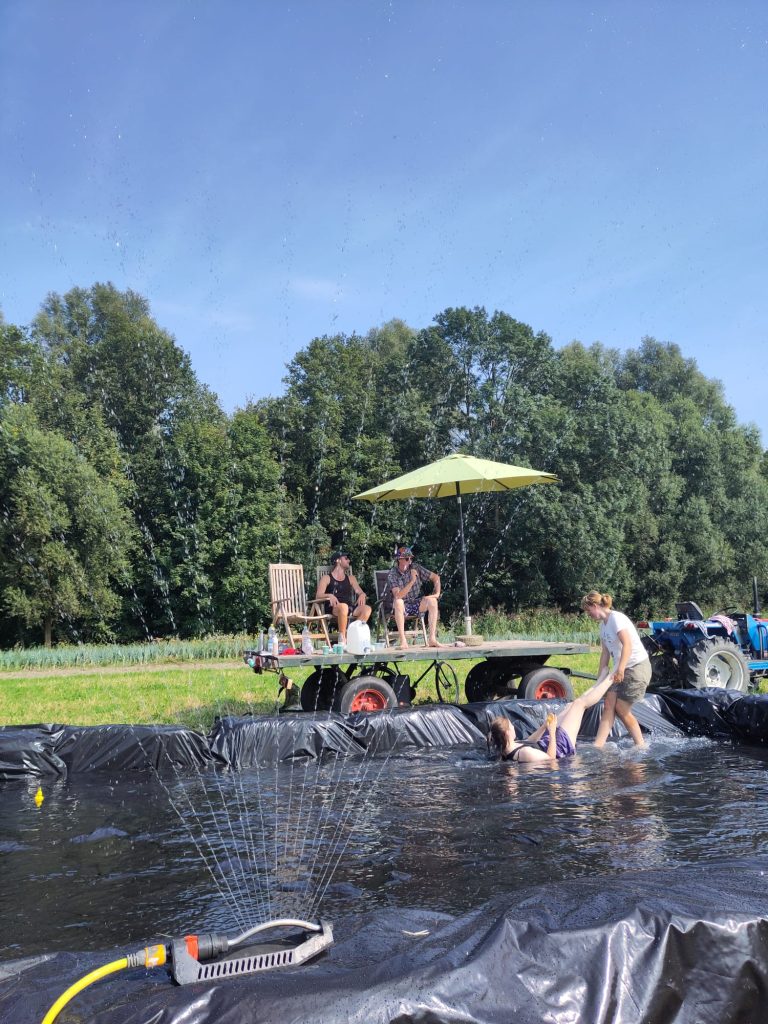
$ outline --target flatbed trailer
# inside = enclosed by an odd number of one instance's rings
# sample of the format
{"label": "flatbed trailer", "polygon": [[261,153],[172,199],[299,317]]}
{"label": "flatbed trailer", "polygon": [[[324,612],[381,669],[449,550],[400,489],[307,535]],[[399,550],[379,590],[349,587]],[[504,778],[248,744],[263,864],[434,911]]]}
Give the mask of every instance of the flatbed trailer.
{"label": "flatbed trailer", "polygon": [[[584,644],[527,640],[507,640],[465,646],[445,645],[437,647],[412,646],[407,649],[379,646],[367,654],[270,654],[265,651],[245,650],[244,661],[257,673],[268,671],[278,674],[280,692],[285,692],[285,707],[300,705],[304,711],[335,710],[344,713],[381,710],[412,703],[419,682],[434,669],[437,694],[441,702],[459,702],[459,681],[453,662],[471,660],[479,662],[470,669],[465,682],[465,693],[468,702],[514,697],[533,699],[572,698],[571,669],[547,667],[549,657],[589,653],[590,647]],[[299,691],[287,672],[297,668],[314,668]],[[413,682],[409,668],[421,672]]]}

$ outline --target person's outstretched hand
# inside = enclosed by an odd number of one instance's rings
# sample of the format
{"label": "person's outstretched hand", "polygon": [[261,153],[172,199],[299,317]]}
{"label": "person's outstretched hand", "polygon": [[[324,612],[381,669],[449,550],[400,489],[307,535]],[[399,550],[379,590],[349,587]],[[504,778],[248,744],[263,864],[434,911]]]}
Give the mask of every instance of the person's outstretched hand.
{"label": "person's outstretched hand", "polygon": [[557,724],[557,716],[551,712],[547,713],[546,720],[546,725],[548,729],[556,728]]}

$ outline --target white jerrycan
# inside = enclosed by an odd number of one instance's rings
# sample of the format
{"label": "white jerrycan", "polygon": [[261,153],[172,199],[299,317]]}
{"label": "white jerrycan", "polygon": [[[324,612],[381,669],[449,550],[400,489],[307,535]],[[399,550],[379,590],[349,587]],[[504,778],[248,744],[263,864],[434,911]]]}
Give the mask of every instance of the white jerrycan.
{"label": "white jerrycan", "polygon": [[359,621],[353,621],[348,626],[346,640],[346,649],[348,653],[356,655],[362,655],[372,648],[370,629],[366,623]]}

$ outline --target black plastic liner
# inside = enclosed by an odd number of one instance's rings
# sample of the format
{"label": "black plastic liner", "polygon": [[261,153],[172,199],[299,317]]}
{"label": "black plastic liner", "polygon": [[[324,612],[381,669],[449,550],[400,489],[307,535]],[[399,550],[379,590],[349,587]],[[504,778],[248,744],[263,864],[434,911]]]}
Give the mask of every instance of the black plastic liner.
{"label": "black plastic liner", "polygon": [[90,726],[32,725],[17,727],[0,727],[0,779],[29,775],[34,776],[65,775],[90,771],[155,769],[163,767],[196,768],[214,761],[214,756],[205,735],[179,726],[157,725],[116,725]]}
{"label": "black plastic liner", "polygon": [[70,773],[110,770],[140,770],[147,767],[199,767],[211,762],[213,757],[206,738],[201,734],[179,726],[113,725],[87,727],[63,727],[54,749]]}
{"label": "black plastic liner", "polygon": [[757,744],[768,744],[768,695],[743,695],[730,690],[711,689],[706,691],[690,690],[665,690],[658,697],[661,713],[669,720],[677,724],[686,734]]}
{"label": "black plastic liner", "polygon": [[264,718],[225,718],[218,720],[210,737],[211,750],[224,762],[235,768],[305,757],[315,758],[323,754],[363,755],[368,751],[375,753],[403,752],[409,749],[479,744],[485,737],[461,707],[446,704],[426,706],[418,709],[396,709],[385,713],[344,715],[324,712]]}
{"label": "black plastic liner", "polygon": [[[532,1024],[544,1021],[580,1024],[757,1024],[764,1021],[768,994],[768,898],[765,894],[766,858],[703,865],[696,871],[653,871],[577,879],[501,897],[461,917],[397,908],[335,922],[338,941],[318,962],[294,969],[179,988],[172,985],[164,970],[136,970],[105,979],[79,993],[59,1017],[60,1024],[86,1020],[98,1024],[276,1024],[304,1022],[386,1024],[475,1024]],[[0,968],[0,1019],[13,1023],[39,1020],[64,988],[93,969],[122,955],[124,951],[83,955],[63,954],[8,963]]]}
{"label": "black plastic liner", "polygon": [[0,727],[0,780],[23,776],[65,775],[67,770],[66,765],[55,752],[55,747],[64,727],[52,725]]}
{"label": "black plastic liner", "polygon": [[[0,1020],[14,1024],[41,1019],[56,997],[85,974],[148,942],[212,927],[232,931],[186,829],[192,807],[229,857],[221,877],[235,877],[241,855],[220,809],[229,803],[266,821],[271,864],[280,861],[279,892],[298,900],[317,849],[321,866],[330,859],[328,835],[345,812],[347,794],[360,795],[360,814],[351,820],[348,845],[320,905],[333,923],[337,943],[317,961],[301,968],[178,988],[164,970],[120,972],[82,991],[60,1015],[57,1024],[241,1024],[335,1021],[437,1024],[551,1021],[579,1024],[763,1024],[768,995],[768,811],[765,750],[712,742],[710,738],[765,744],[768,699],[715,692],[672,691],[645,699],[635,710],[655,741],[643,752],[624,744],[599,752],[589,745],[556,768],[506,765],[484,757],[484,734],[491,717],[506,713],[527,729],[536,727],[555,702],[508,701],[458,707],[447,705],[355,716],[289,714],[261,719],[222,719],[208,739],[186,729],[137,727],[90,729],[38,726],[0,730],[0,765],[18,781],[0,786],[4,885],[5,962],[0,962]],[[271,844],[304,821],[307,855],[288,861]],[[32,798],[40,774],[54,775],[40,810]],[[67,950],[90,944],[92,952],[9,959],[41,950]],[[583,738],[593,737],[600,713],[596,707],[584,719]],[[174,765],[170,774],[119,769]],[[216,764],[243,769],[224,773],[205,770]],[[402,757],[360,757],[385,751]],[[342,755],[322,762],[326,750]]]}
{"label": "black plastic liner", "polygon": [[[209,736],[177,726],[152,726],[118,725],[87,727],[44,725],[0,728],[0,780],[21,776],[63,775],[90,771],[195,768],[215,763],[238,767],[338,754],[350,756],[428,748],[483,744],[490,720],[497,715],[507,715],[529,732],[542,723],[547,709],[560,707],[562,702],[510,700],[468,705],[439,705],[347,716],[325,713],[219,719]],[[671,690],[648,696],[634,706],[635,715],[646,732],[658,736],[684,734],[759,744],[768,744],[768,695],[747,696],[726,690]],[[586,740],[594,737],[600,717],[600,705],[587,711],[580,736]],[[617,723],[614,739],[626,735],[624,727]]]}

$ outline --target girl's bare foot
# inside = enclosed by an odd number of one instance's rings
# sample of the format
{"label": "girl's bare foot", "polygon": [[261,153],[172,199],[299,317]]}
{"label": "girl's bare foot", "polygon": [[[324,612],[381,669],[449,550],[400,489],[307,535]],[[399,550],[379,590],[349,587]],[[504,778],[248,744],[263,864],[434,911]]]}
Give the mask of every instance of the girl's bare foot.
{"label": "girl's bare foot", "polygon": [[398,646],[400,650],[409,650],[407,641],[402,641]]}

